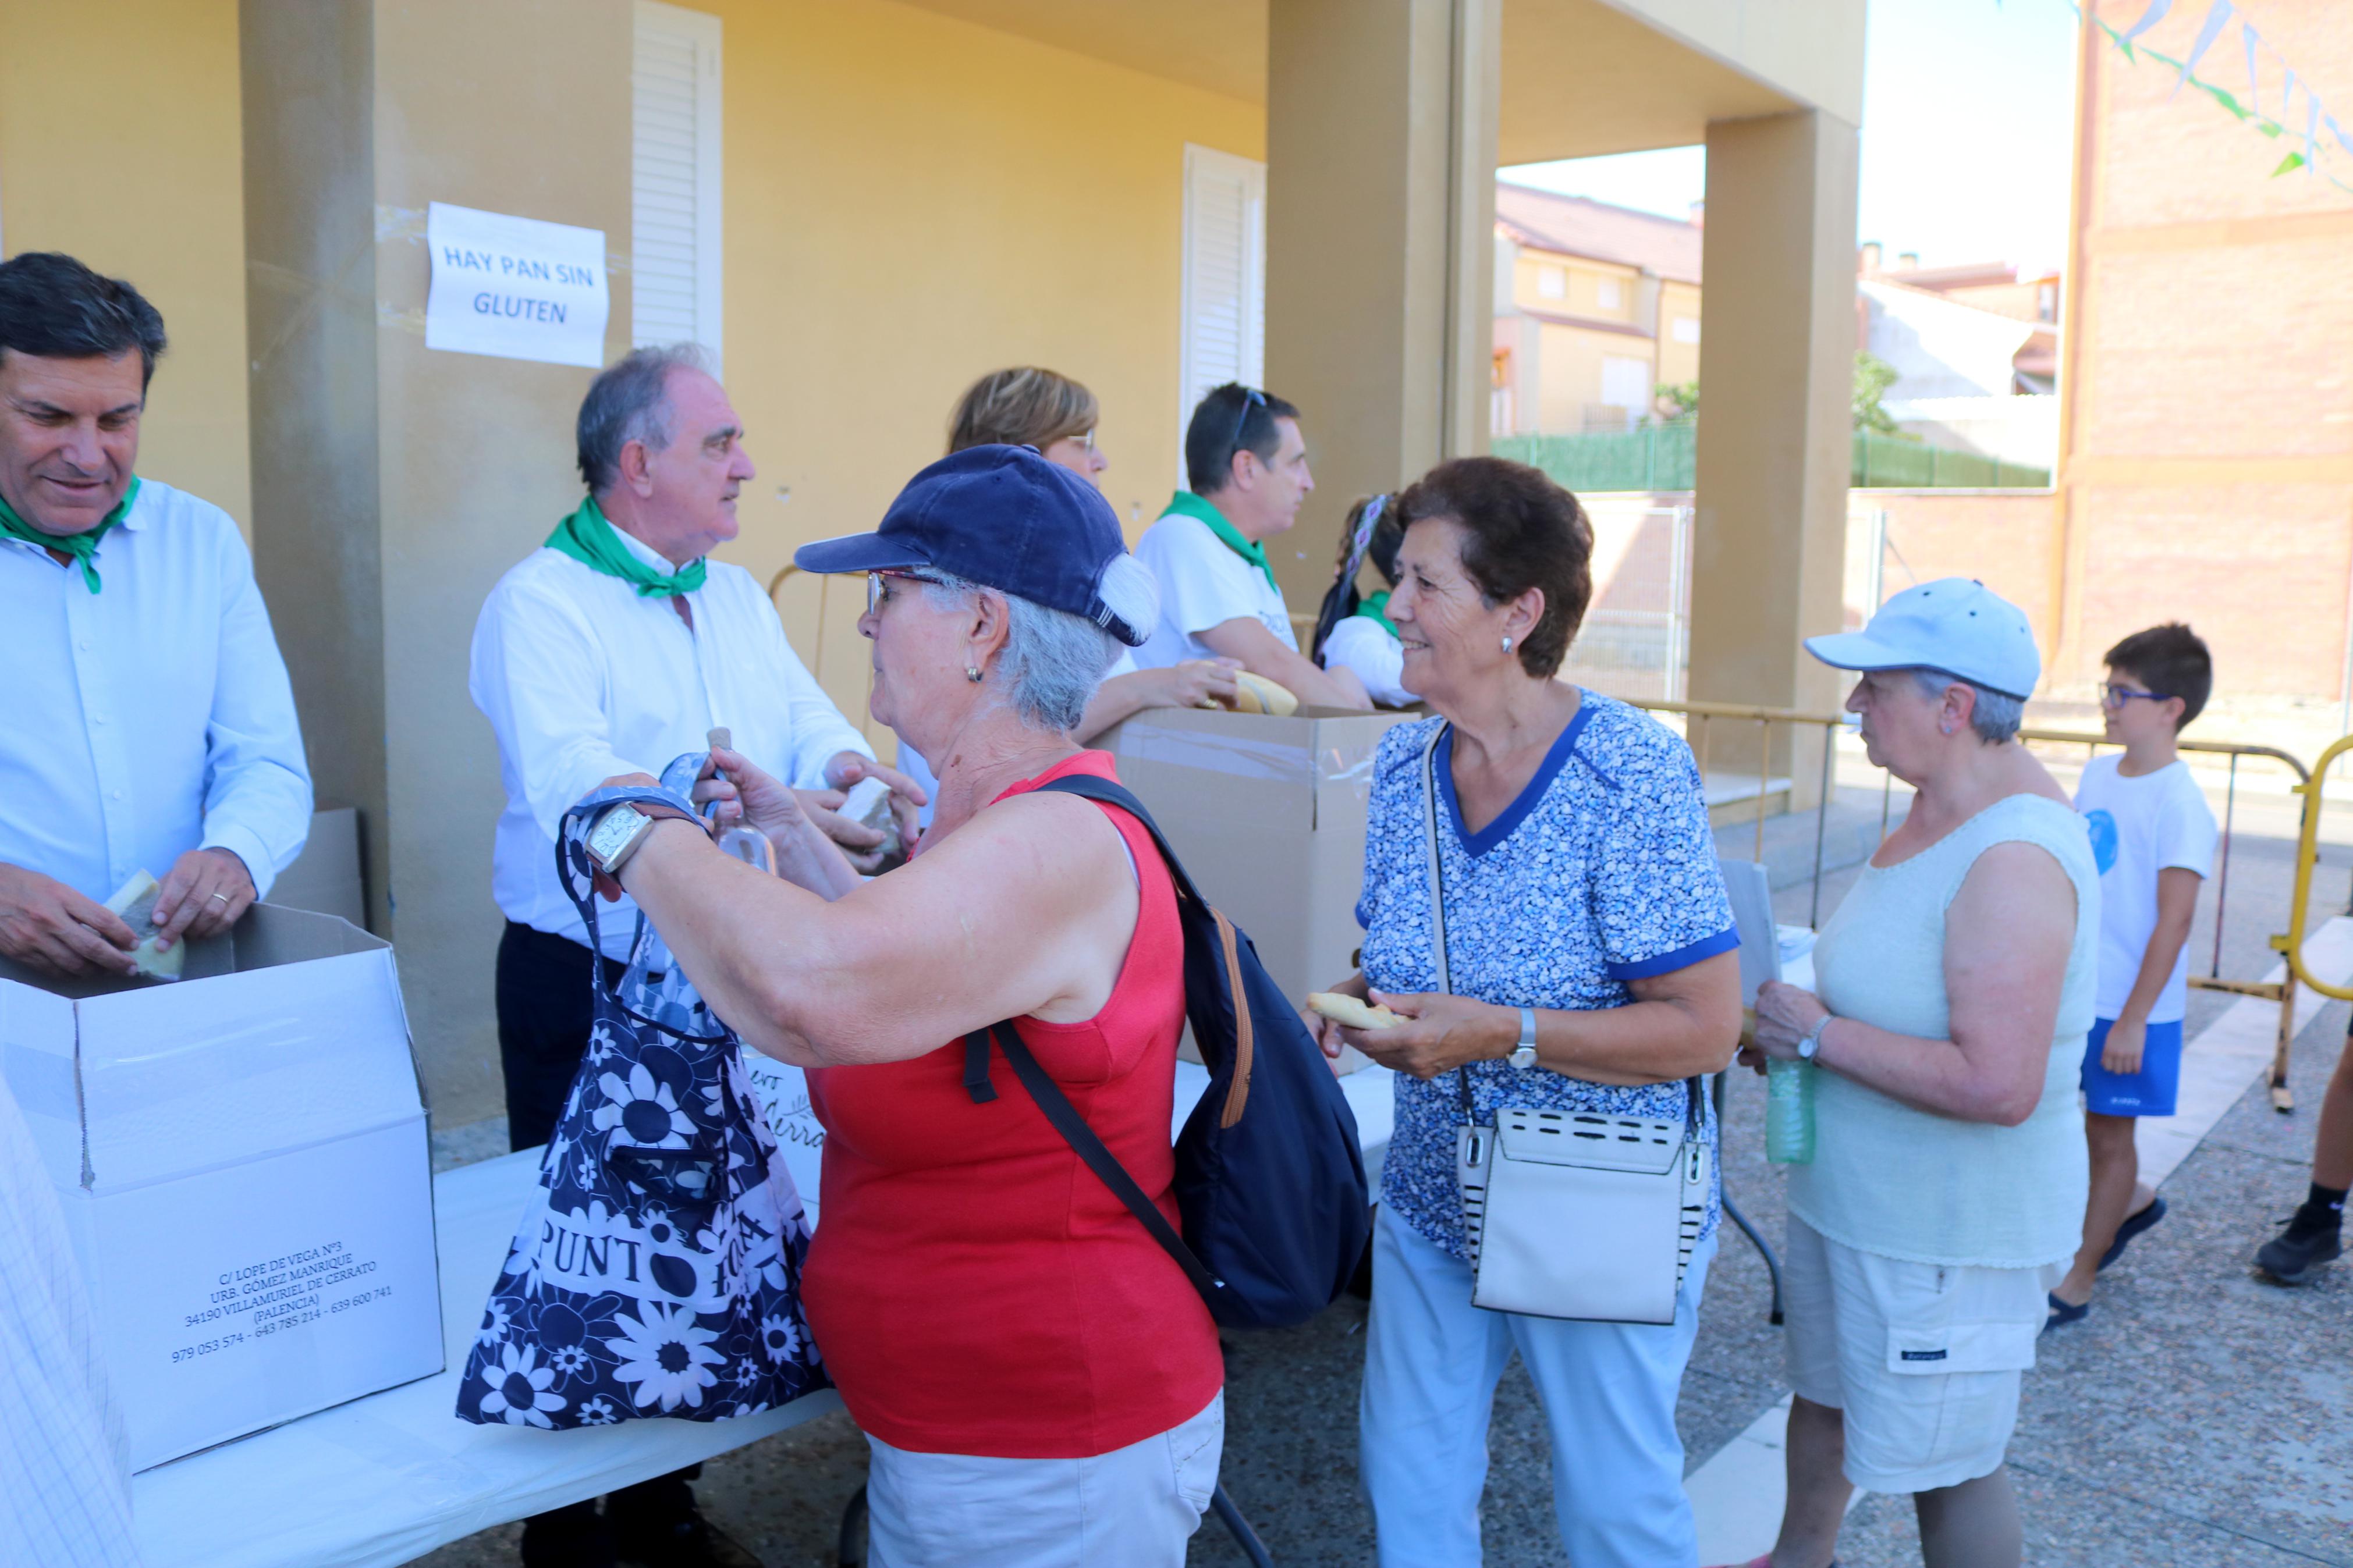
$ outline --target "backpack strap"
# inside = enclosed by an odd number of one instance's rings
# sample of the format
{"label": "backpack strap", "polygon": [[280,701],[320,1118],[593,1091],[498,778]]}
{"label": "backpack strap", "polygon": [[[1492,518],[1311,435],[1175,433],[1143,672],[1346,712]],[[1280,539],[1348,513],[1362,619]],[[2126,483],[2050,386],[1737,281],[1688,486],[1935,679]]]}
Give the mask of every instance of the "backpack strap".
{"label": "backpack strap", "polygon": [[976,1061],[981,1083],[986,1086],[989,1042],[993,1038],[1047,1120],[1112,1193],[1117,1196],[1183,1271],[1206,1300],[1226,1289],[1224,1282],[1213,1276],[1093,1131],[1020,1039],[1010,1020],[967,1037],[966,1089],[972,1089],[974,1065]]}
{"label": "backpack strap", "polygon": [[1144,804],[1122,784],[1091,774],[1071,774],[1051,780],[1029,794],[1064,793],[1119,808],[1136,819],[1150,833],[1176,884],[1179,897],[1207,906],[1207,900],[1202,899]]}

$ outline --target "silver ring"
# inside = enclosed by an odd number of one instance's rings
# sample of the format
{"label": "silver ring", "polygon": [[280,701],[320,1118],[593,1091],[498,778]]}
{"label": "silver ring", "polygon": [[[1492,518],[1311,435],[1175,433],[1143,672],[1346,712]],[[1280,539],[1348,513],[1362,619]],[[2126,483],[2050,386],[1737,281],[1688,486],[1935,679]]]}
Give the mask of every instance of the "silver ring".
{"label": "silver ring", "polygon": [[227,903],[231,901],[227,896],[216,893],[210,896],[212,900]]}

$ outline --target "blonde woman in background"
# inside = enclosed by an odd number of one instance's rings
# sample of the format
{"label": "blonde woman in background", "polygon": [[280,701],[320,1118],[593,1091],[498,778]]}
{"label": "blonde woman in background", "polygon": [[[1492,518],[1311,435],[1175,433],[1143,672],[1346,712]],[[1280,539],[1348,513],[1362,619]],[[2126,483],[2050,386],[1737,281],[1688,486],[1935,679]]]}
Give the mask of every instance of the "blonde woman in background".
{"label": "blonde woman in background", "polygon": [[[952,419],[948,453],[989,444],[1033,447],[1049,460],[1071,470],[1101,488],[1100,475],[1110,464],[1095,440],[1100,408],[1093,394],[1081,383],[1041,367],[1016,367],[990,373],[974,383],[960,398]],[[1234,659],[1195,659],[1149,670],[1138,668],[1130,650],[1124,650],[1090,703],[1073,735],[1083,746],[1134,713],[1155,707],[1200,707],[1236,697]]]}

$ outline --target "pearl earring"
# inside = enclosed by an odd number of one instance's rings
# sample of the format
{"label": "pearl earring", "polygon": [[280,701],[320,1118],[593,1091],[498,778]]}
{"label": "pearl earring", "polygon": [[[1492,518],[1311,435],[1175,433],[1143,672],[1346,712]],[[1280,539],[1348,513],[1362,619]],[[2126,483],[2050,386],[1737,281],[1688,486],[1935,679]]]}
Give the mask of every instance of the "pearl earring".
{"label": "pearl earring", "polygon": [[1513,639],[1510,636],[1506,635],[1502,637],[1502,650],[1507,653],[1511,650],[1513,644]]}
{"label": "pearl earring", "polygon": [[968,681],[975,683],[980,682],[983,678],[983,672],[978,668],[972,666],[967,666],[965,672]]}

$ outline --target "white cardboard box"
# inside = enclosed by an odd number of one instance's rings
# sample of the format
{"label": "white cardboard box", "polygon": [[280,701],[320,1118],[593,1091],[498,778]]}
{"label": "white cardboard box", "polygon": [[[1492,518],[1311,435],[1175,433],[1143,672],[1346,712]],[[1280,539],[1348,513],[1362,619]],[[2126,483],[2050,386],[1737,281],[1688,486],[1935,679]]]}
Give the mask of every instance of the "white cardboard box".
{"label": "white cardboard box", "polygon": [[0,962],[0,1061],[55,1183],[93,1306],[98,1340],[128,1422],[132,1465],[137,1470],[444,1369],[426,1119],[390,945],[332,916],[259,904],[226,936],[190,945],[185,979],[165,984],[63,982]]}

